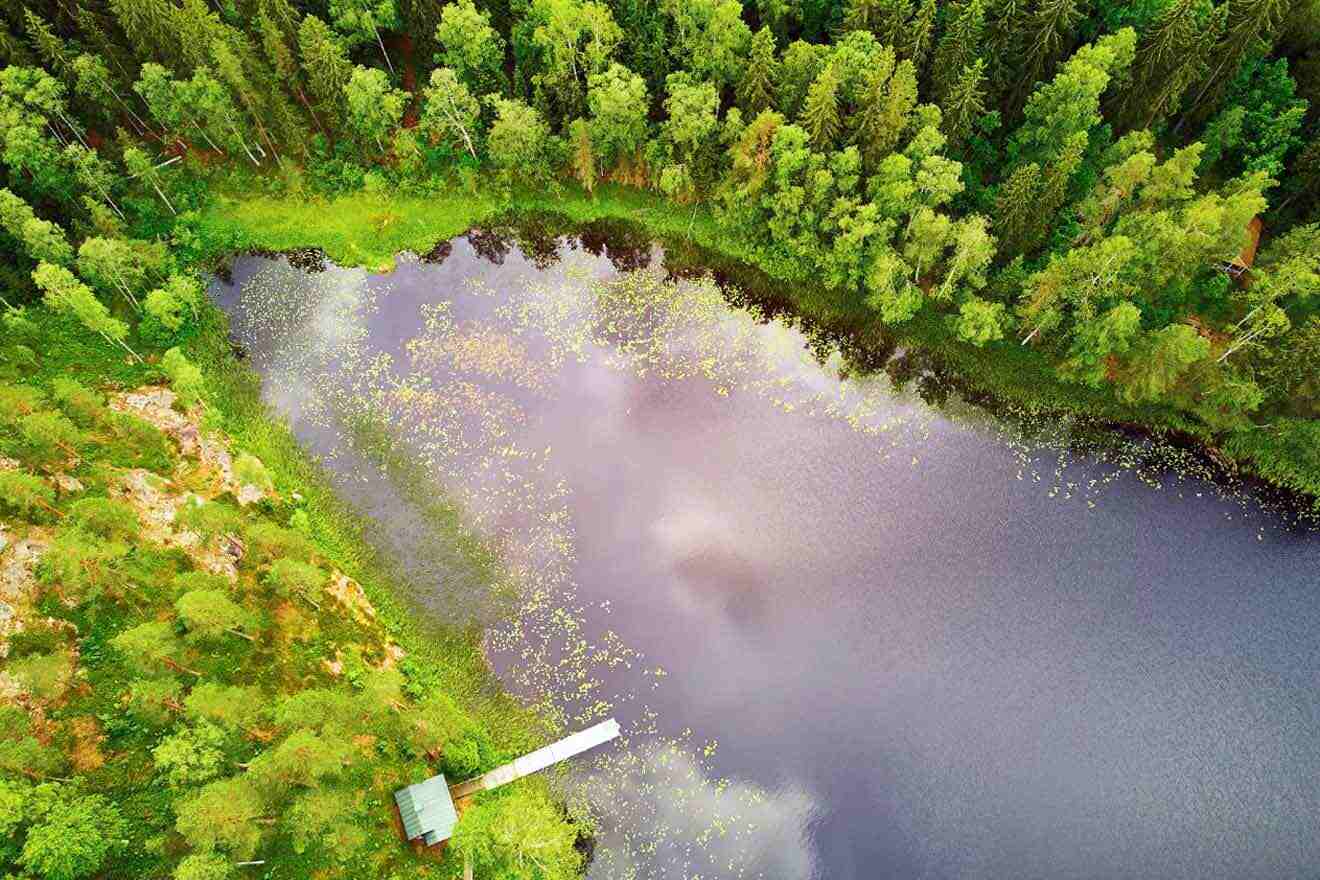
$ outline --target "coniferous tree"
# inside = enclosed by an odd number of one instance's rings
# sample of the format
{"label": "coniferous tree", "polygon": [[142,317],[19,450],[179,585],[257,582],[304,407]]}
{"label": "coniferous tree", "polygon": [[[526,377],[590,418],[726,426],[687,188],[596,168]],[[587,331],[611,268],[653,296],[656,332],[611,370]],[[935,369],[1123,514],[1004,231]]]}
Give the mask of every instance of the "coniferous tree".
{"label": "coniferous tree", "polygon": [[915,69],[912,61],[906,58],[895,66],[892,74],[885,78],[883,69],[873,71],[867,86],[858,120],[855,141],[869,170],[874,170],[895,147],[908,123],[909,116],[917,103],[918,91]]}
{"label": "coniferous tree", "polygon": [[1038,209],[1038,200],[1042,187],[1040,166],[1033,161],[1019,166],[1001,186],[996,199],[993,215],[995,219],[994,231],[999,244],[999,253],[1005,258],[1010,258],[1024,252],[1032,236]]}
{"label": "coniferous tree", "polygon": [[957,148],[971,132],[976,122],[985,112],[985,62],[980,58],[965,68],[941,104],[942,118],[941,128],[951,147]]}
{"label": "coniferous tree", "polygon": [[66,80],[71,77],[69,65],[73,55],[62,37],[58,36],[44,19],[26,6],[23,11],[25,29],[29,40],[48,71]]}
{"label": "coniferous tree", "polygon": [[1073,35],[1082,17],[1078,0],[1039,0],[1037,7],[1026,19],[1015,40],[1019,51],[1013,58],[1014,66],[1021,66],[1017,103],[1020,107],[1035,84],[1050,77],[1057,63],[1072,44]]}
{"label": "coniferous tree", "polygon": [[908,34],[909,24],[913,17],[914,9],[913,0],[883,0],[880,6],[879,20],[872,30],[883,45],[897,48]]}
{"label": "coniferous tree", "polygon": [[934,45],[935,27],[938,9],[937,0],[922,0],[916,13],[900,39],[898,47],[902,55],[913,62],[919,80],[924,73],[929,55]]}
{"label": "coniferous tree", "polygon": [[1176,110],[1185,90],[1205,73],[1208,51],[1218,34],[1209,37],[1223,17],[1212,12],[1209,22],[1203,21],[1200,0],[1174,0],[1140,36],[1133,68],[1133,81],[1125,91],[1121,103],[1116,109],[1117,122],[1124,128],[1150,128],[1153,123]]}
{"label": "coniferous tree", "polygon": [[802,124],[813,147],[821,151],[827,151],[832,149],[840,133],[842,125],[839,103],[839,80],[834,65],[830,63],[813,82],[808,92],[802,115]]}
{"label": "coniferous tree", "polygon": [[1212,108],[1217,105],[1244,59],[1268,53],[1281,26],[1294,4],[1294,0],[1227,0],[1223,31],[1209,58],[1210,71],[1194,89],[1186,110],[1184,120],[1189,116],[1204,118],[1209,115],[1203,108]]}
{"label": "coniferous tree", "polygon": [[964,0],[949,10],[949,23],[937,46],[931,77],[935,97],[941,101],[954,86],[965,67],[971,64],[981,54],[985,15],[984,0]]}
{"label": "coniferous tree", "polygon": [[879,31],[879,26],[886,0],[845,0],[843,5],[842,24],[843,30],[848,31],[858,30],[875,33]]}
{"label": "coniferous tree", "polygon": [[343,47],[326,24],[314,16],[308,14],[299,25],[298,42],[302,65],[307,75],[308,87],[316,102],[317,108],[334,120],[342,119],[344,102],[344,89],[352,76],[353,68]]}
{"label": "coniferous tree", "polygon": [[324,133],[320,121],[307,96],[304,86],[302,71],[286,39],[286,32],[283,26],[264,9],[257,16],[257,29],[265,56],[278,80],[302,103],[315,126]]}
{"label": "coniferous tree", "polygon": [[774,36],[768,27],[764,27],[753,36],[747,67],[737,87],[738,104],[747,115],[753,117],[763,111],[774,107],[776,83],[778,76],[778,64],[775,54]]}
{"label": "coniferous tree", "polygon": [[175,10],[166,0],[107,0],[109,7],[130,44],[140,59],[158,61],[170,67],[176,67],[180,64],[179,47],[174,21]]}

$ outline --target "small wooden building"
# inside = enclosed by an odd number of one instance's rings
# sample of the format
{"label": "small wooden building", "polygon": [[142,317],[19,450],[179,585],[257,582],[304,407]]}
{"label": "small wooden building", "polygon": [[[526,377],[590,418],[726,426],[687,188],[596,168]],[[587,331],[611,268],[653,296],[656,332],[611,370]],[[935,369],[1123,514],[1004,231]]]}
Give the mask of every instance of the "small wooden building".
{"label": "small wooden building", "polygon": [[405,831],[405,836],[410,840],[420,839],[428,847],[448,839],[452,834],[458,818],[448,785],[443,775],[438,774],[422,782],[411,785],[395,792],[395,799]]}

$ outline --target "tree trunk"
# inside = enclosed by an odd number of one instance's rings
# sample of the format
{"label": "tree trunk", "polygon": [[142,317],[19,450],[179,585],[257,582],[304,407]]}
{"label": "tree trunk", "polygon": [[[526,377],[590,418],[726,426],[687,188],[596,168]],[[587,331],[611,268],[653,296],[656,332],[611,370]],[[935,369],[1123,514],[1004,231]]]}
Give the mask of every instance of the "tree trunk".
{"label": "tree trunk", "polygon": [[177,216],[177,212],[158,184],[154,180],[150,183],[157,194],[166,205],[171,212],[171,214]]}
{"label": "tree trunk", "polygon": [[375,35],[380,49],[389,69],[391,76],[395,75],[395,72],[378,30],[373,21],[372,25],[373,31]]}

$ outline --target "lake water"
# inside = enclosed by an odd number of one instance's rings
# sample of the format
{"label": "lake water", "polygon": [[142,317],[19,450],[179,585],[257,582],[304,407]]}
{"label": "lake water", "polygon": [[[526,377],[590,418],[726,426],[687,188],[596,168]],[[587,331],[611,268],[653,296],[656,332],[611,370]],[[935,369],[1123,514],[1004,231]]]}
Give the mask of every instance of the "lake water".
{"label": "lake water", "polygon": [[801,331],[727,305],[713,283],[667,280],[661,253],[599,240],[517,243],[478,233],[382,276],[332,267],[306,273],[281,258],[244,257],[213,291],[264,380],[265,394],[411,566],[437,615],[459,617],[486,606],[471,578],[429,547],[416,491],[362,450],[362,418],[385,430],[411,468],[460,504],[473,528],[500,548],[518,611],[492,624],[488,652],[513,690],[547,697],[571,728],[614,714],[630,732],[626,742],[576,766],[565,784],[605,814],[591,876],[825,878],[1296,878],[1320,873],[1320,541],[1201,479],[1128,466],[1149,450],[1087,458],[1032,440],[955,401],[937,410],[883,376],[843,379],[838,355],[815,356]]}

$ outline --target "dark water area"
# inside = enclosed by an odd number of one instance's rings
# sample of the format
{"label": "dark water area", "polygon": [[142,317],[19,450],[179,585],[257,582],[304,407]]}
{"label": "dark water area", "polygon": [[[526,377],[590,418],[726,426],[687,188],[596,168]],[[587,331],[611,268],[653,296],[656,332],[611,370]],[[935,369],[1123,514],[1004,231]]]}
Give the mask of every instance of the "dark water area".
{"label": "dark water area", "polygon": [[797,329],[729,307],[712,284],[665,281],[662,253],[637,240],[509,238],[490,231],[455,240],[385,276],[277,257],[243,257],[212,291],[264,381],[265,396],[418,571],[435,589],[434,612],[445,616],[475,583],[419,552],[428,527],[403,490],[354,443],[353,418],[375,417],[409,458],[500,547],[525,598],[518,618],[490,642],[491,661],[516,691],[549,694],[572,724],[609,711],[635,732],[625,749],[574,771],[605,819],[592,876],[826,878],[1290,878],[1320,876],[1320,541],[1212,483],[1151,468],[1147,449],[1094,459],[1018,434],[955,400],[938,409],[881,376],[840,378],[847,364]]}

